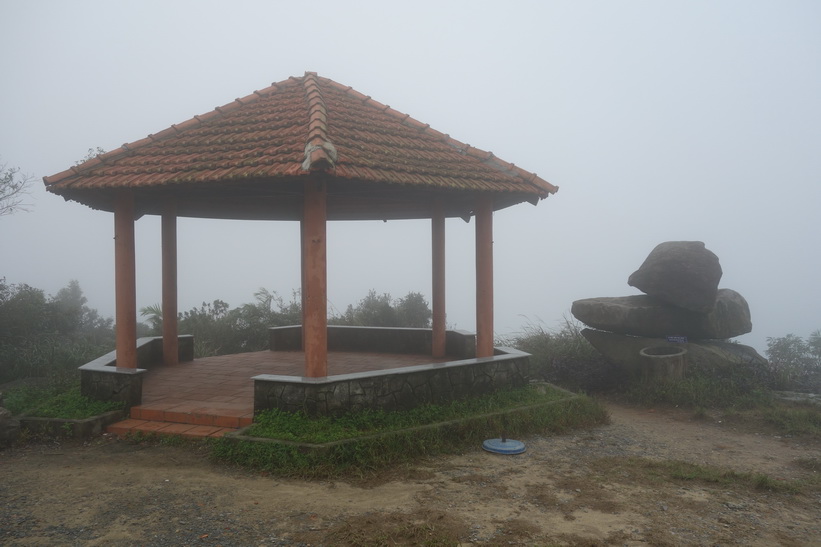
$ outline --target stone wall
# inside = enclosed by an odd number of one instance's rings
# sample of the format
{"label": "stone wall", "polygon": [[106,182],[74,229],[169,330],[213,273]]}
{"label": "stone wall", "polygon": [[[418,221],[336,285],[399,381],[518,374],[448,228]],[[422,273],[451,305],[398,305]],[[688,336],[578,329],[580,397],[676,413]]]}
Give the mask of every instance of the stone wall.
{"label": "stone wall", "polygon": [[[423,328],[370,327],[328,325],[328,351],[337,351],[418,354],[430,354],[432,350],[432,330]],[[272,351],[298,351],[302,349],[302,326],[293,326],[273,327],[269,329],[269,346]],[[446,354],[455,358],[463,359],[475,357],[475,334],[466,331],[448,330],[446,334]]]}
{"label": "stone wall", "polygon": [[285,411],[302,411],[309,415],[338,415],[350,411],[365,409],[405,410],[429,403],[444,403],[466,397],[486,394],[506,388],[523,387],[529,382],[529,355],[512,348],[496,348],[496,355],[488,358],[458,360],[449,362],[317,378],[309,378],[273,375],[261,375],[254,377],[254,412],[275,408]]}
{"label": "stone wall", "polygon": [[19,419],[21,428],[37,436],[58,437],[85,439],[102,434],[106,427],[123,419],[125,412],[120,410],[105,413],[101,415],[79,420],[31,417],[23,416]]}
{"label": "stone wall", "polygon": [[[147,369],[162,363],[162,337],[145,337],[137,339],[137,364],[139,368],[134,369],[126,368],[117,368],[116,363],[116,351],[110,352],[80,367],[81,383],[81,394],[95,400],[125,402],[129,407],[141,404],[143,376]],[[181,362],[193,360],[193,335],[179,335],[179,358]]]}

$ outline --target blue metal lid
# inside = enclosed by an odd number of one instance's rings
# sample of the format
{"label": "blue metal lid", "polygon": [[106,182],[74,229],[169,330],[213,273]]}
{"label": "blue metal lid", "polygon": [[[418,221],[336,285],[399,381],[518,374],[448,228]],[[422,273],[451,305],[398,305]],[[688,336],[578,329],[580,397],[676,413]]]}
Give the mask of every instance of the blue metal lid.
{"label": "blue metal lid", "polygon": [[508,439],[489,439],[484,441],[482,446],[484,450],[499,454],[506,454],[511,455],[523,453],[526,449],[524,443],[520,441]]}

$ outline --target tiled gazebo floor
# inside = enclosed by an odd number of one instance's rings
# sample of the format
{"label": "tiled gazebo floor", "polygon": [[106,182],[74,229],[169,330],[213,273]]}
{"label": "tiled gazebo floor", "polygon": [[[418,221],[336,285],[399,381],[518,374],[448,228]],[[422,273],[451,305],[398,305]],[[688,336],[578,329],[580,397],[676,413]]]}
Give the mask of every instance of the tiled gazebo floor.
{"label": "tiled gazebo floor", "polygon": [[[109,426],[107,432],[123,436],[134,432],[179,435],[186,437],[218,437],[251,423],[253,418],[253,377],[262,374],[302,376],[304,368],[304,352],[262,351],[197,359],[172,366],[157,366],[147,371],[143,383],[142,404],[131,408],[130,418]],[[448,361],[422,355],[340,352],[328,352],[328,375],[336,375],[394,368]]]}

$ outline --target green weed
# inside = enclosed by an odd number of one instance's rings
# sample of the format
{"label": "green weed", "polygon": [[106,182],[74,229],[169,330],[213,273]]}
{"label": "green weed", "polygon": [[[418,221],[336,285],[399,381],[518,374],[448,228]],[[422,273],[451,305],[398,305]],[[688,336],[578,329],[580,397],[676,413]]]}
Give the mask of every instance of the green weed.
{"label": "green weed", "polygon": [[369,409],[350,413],[337,417],[309,417],[302,413],[292,413],[275,410],[269,410],[256,415],[255,424],[248,430],[248,435],[252,436],[308,443],[326,443],[371,434],[404,429],[440,422],[463,419],[477,415],[497,412],[527,405],[539,404],[566,398],[567,392],[541,386],[537,389],[532,387],[524,389],[502,391],[485,396],[455,401],[442,405],[428,404],[410,410],[389,412]]}
{"label": "green weed", "polygon": [[627,402],[646,406],[666,404],[688,408],[728,408],[732,407],[744,409],[770,405],[773,399],[770,391],[763,386],[751,386],[748,378],[742,376],[718,377],[694,371],[683,379],[673,381],[635,384],[629,387],[619,396]]}
{"label": "green weed", "polygon": [[704,407],[699,406],[695,408],[693,415],[693,419],[701,421],[709,419],[709,415]]}
{"label": "green weed", "polygon": [[461,545],[460,538],[469,534],[470,529],[461,519],[445,512],[423,510],[408,514],[403,512],[372,514],[352,517],[345,522],[330,529],[325,539],[331,545],[353,545],[365,547],[373,547],[389,545],[416,545],[430,547],[454,547]]}
{"label": "green weed", "polygon": [[574,391],[607,391],[623,382],[617,375],[617,371],[581,334],[582,324],[566,318],[560,330],[549,331],[538,325],[530,325],[525,328],[523,334],[502,343],[531,354],[531,377],[558,385]]}
{"label": "green weed", "polygon": [[806,470],[814,473],[818,473],[821,469],[821,458],[815,457],[811,458],[800,458],[793,461],[799,467]]}
{"label": "green weed", "polygon": [[53,384],[46,386],[25,386],[13,389],[4,395],[5,403],[8,409],[15,415],[24,414],[34,417],[69,419],[83,419],[124,408],[122,403],[99,401],[93,400],[81,395],[79,384],[66,385],[62,384]]}
{"label": "green weed", "polygon": [[765,491],[792,494],[800,493],[815,486],[815,481],[799,481],[775,479],[763,473],[741,472],[708,465],[702,465],[676,460],[658,461],[635,457],[628,458],[605,458],[600,461],[600,468],[625,473],[635,479],[643,479],[651,481],[693,482],[720,486],[724,488],[735,488],[756,491]]}
{"label": "green weed", "polygon": [[[607,422],[607,414],[601,405],[589,398],[580,396],[561,399],[551,395],[541,404],[532,404],[531,395],[520,395],[528,404],[514,404],[515,394],[508,393],[507,407],[497,402],[503,395],[485,397],[483,401],[470,402],[466,401],[436,409],[432,405],[418,412],[392,413],[365,412],[352,414],[341,420],[321,419],[310,425],[311,419],[298,415],[285,416],[281,413],[269,413],[268,422],[258,430],[282,440],[245,441],[227,438],[215,440],[212,453],[215,459],[254,468],[281,475],[308,477],[325,477],[346,474],[362,475],[383,467],[411,461],[428,455],[459,452],[470,446],[477,446],[485,439],[499,436],[503,432],[511,436],[523,436],[536,433],[561,432],[580,427],[587,427]],[[310,446],[296,443],[297,438],[302,443],[321,440],[335,440],[326,445]],[[306,427],[306,433],[300,433],[300,427]],[[320,424],[330,425],[324,431]],[[498,409],[488,414],[490,408]]]}
{"label": "green weed", "polygon": [[814,405],[775,405],[768,408],[761,409],[760,414],[763,420],[774,427],[781,433],[787,435],[800,435],[821,438],[821,407]]}

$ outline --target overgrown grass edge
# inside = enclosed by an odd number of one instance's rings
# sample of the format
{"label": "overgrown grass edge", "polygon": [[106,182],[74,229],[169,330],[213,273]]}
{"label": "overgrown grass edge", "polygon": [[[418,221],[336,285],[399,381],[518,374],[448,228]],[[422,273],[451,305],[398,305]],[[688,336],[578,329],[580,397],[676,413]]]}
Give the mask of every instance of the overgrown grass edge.
{"label": "overgrown grass edge", "polygon": [[378,434],[373,434],[349,440],[315,445],[270,439],[253,439],[227,436],[214,442],[211,453],[214,459],[279,475],[309,478],[324,478],[348,474],[362,475],[387,466],[408,462],[427,456],[461,452],[485,439],[498,437],[503,433],[509,436],[524,436],[542,433],[559,433],[578,428],[590,427],[608,422],[608,413],[600,403],[584,395],[575,395],[566,399],[455,420]]}

